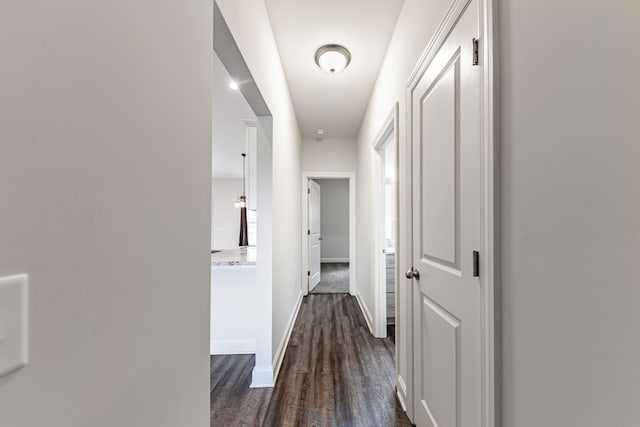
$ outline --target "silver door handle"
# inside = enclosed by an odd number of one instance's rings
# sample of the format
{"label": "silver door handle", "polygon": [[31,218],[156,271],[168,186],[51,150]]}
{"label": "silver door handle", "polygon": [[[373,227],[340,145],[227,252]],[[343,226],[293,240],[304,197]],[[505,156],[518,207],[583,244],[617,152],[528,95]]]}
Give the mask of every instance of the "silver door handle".
{"label": "silver door handle", "polygon": [[322,241],[324,239],[322,237],[318,237],[320,238],[318,239]]}
{"label": "silver door handle", "polygon": [[406,271],[405,275],[407,279],[411,279],[416,278],[414,279],[419,280],[420,275],[418,270],[412,267],[411,269],[407,270],[407,273]]}

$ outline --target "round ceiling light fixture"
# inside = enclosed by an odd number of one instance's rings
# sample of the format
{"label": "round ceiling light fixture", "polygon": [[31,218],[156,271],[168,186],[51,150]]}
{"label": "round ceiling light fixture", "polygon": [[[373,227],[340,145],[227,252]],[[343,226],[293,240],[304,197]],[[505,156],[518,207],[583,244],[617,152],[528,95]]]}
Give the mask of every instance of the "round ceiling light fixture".
{"label": "round ceiling light fixture", "polygon": [[343,46],[335,44],[328,44],[318,48],[315,54],[315,61],[318,66],[329,74],[337,74],[349,65],[351,58],[350,52]]}

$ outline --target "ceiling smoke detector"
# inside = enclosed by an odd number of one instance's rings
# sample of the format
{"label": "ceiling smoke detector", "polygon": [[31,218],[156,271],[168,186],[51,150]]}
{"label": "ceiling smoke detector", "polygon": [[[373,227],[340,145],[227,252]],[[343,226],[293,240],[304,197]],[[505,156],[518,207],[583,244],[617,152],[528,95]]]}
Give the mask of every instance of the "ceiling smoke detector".
{"label": "ceiling smoke detector", "polygon": [[315,140],[320,141],[323,139],[324,135],[324,130],[320,129],[318,129],[315,134]]}
{"label": "ceiling smoke detector", "polygon": [[329,74],[337,74],[349,65],[351,58],[350,52],[343,46],[335,44],[328,44],[320,47],[315,54],[315,61],[318,66]]}

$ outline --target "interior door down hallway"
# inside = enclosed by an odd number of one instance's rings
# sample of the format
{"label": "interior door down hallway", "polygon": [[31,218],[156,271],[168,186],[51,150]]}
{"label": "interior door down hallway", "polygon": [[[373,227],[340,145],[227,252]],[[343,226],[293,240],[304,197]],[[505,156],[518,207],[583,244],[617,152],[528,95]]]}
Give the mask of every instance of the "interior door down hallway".
{"label": "interior door down hallway", "polygon": [[309,292],[321,281],[321,191],[320,186],[315,180],[308,180],[308,213],[309,217],[308,222],[309,226],[308,233],[309,273]]}

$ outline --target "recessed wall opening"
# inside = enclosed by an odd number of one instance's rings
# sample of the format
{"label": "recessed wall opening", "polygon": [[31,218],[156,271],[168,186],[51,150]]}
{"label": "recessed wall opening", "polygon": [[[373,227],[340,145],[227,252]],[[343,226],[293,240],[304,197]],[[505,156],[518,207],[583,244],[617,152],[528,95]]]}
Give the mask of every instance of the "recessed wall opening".
{"label": "recessed wall opening", "polygon": [[212,372],[219,366],[237,365],[251,368],[251,375],[233,385],[239,387],[272,387],[274,379],[272,356],[272,312],[271,301],[272,285],[272,116],[216,4],[214,10],[213,116],[212,163],[211,313],[210,349]]}

